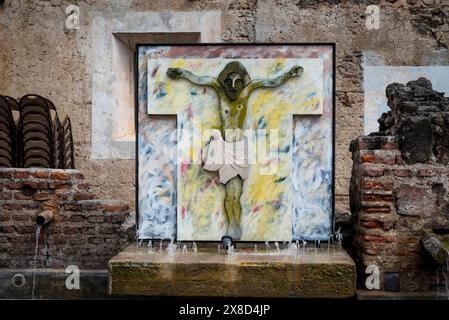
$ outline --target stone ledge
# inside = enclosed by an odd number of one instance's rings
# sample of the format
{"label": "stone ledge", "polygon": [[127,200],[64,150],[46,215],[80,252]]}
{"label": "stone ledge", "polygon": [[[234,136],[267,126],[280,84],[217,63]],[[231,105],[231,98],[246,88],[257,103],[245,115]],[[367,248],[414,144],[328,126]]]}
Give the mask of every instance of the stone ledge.
{"label": "stone ledge", "polygon": [[392,292],[381,290],[357,290],[357,299],[360,300],[447,300],[448,296],[446,292],[433,292],[429,291],[425,292]]}
{"label": "stone ledge", "polygon": [[136,245],[132,245],[109,261],[109,294],[119,296],[193,296],[238,297],[287,297],[310,298],[349,298],[355,295],[355,286],[356,272],[354,263],[347,253],[332,248],[328,254],[327,249],[321,249],[316,253],[300,254],[296,256],[284,254],[270,254],[241,251],[237,252],[231,257],[213,251],[183,254],[178,252],[172,255],[157,252],[149,253],[147,249],[138,249]]}

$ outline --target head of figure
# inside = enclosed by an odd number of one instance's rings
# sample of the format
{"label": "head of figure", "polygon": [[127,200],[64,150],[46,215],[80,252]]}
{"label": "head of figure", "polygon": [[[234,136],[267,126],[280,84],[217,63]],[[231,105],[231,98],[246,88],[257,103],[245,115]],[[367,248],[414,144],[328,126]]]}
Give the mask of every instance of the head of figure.
{"label": "head of figure", "polygon": [[227,97],[231,100],[236,100],[239,96],[244,87],[250,82],[250,77],[247,71],[244,67],[240,62],[235,61],[227,64],[224,68],[220,73],[218,77],[218,81],[224,90]]}

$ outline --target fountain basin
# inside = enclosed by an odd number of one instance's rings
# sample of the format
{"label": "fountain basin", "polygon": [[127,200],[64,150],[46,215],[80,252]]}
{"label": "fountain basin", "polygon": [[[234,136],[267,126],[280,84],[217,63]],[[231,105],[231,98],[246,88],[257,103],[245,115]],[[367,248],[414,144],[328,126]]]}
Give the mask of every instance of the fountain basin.
{"label": "fountain basin", "polygon": [[[79,289],[68,289],[66,285],[67,278],[71,275],[64,269],[59,269],[47,268],[37,270],[35,278],[36,282],[35,293],[35,299],[85,299],[92,298],[99,299],[108,297],[107,290],[108,275],[106,270],[81,270],[80,277],[80,285]],[[0,268],[0,299],[32,299],[33,269],[18,269]]]}
{"label": "fountain basin", "polygon": [[240,250],[230,256],[211,250],[201,250],[196,253],[191,252],[185,253],[177,252],[170,254],[164,251],[149,252],[146,248],[139,248],[135,245],[131,245],[109,261],[109,294],[120,296],[179,296],[252,297],[287,297],[310,298],[349,298],[354,296],[356,291],[356,275],[355,264],[346,252],[337,248],[321,249],[310,253],[293,255],[284,252],[276,253],[255,252]]}

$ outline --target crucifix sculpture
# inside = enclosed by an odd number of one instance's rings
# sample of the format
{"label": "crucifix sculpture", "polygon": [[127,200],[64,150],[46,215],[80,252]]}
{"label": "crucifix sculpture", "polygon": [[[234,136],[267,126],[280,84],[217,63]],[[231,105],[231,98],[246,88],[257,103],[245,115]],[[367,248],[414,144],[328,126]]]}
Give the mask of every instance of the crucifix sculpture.
{"label": "crucifix sculpture", "polygon": [[[227,64],[220,73],[217,78],[208,76],[198,76],[185,69],[179,68],[168,68],[167,74],[170,78],[175,79],[184,78],[196,85],[210,87],[215,91],[219,99],[219,109],[221,120],[221,134],[216,134],[211,138],[216,142],[222,142],[224,136],[223,144],[234,144],[243,140],[243,127],[247,112],[249,98],[254,91],[259,88],[272,88],[280,86],[291,78],[298,77],[303,73],[303,68],[299,66],[295,66],[277,77],[270,79],[257,79],[251,80],[250,76],[244,66],[240,62],[234,61]],[[238,163],[211,163],[206,155],[204,169],[212,171],[219,171],[220,178],[220,182],[224,184],[226,193],[224,205],[227,221],[226,235],[236,240],[240,239],[242,233],[240,223],[242,208],[240,200],[243,188],[243,181],[246,177],[247,171],[247,166],[246,159],[242,162]],[[244,158],[246,157],[237,154],[237,158]]]}

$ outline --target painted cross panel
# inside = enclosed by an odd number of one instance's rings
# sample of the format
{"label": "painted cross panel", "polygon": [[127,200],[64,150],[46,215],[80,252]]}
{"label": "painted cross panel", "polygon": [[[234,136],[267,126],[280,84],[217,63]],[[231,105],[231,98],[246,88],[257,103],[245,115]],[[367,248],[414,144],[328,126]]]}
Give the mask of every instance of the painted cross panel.
{"label": "painted cross panel", "polygon": [[[141,47],[139,51],[139,103],[138,158],[139,172],[139,238],[175,238],[179,240],[220,240],[222,236],[229,234],[242,241],[288,241],[294,239],[324,239],[330,231],[332,211],[332,52],[329,47],[303,48],[297,52],[285,54],[288,46],[268,47],[265,54],[260,47],[241,47],[245,54],[237,56],[231,47],[206,46],[202,52],[196,47],[188,53],[183,47]],[[234,209],[228,206],[231,189],[218,173],[205,170],[204,153],[211,145],[211,132],[215,129],[221,132],[220,138],[228,139],[223,130],[223,123],[227,121],[224,114],[228,97],[213,84],[204,85],[206,80],[216,79],[227,66],[238,63],[247,72],[248,86],[260,79],[264,85],[253,89],[244,103],[246,114],[240,117],[245,143],[248,147],[247,176],[240,182],[239,205],[238,235],[229,229],[233,216],[228,213]],[[191,77],[174,77],[169,74],[170,69],[191,73]],[[298,66],[302,69],[300,74],[288,72]],[[282,82],[273,85],[275,79]]]}

